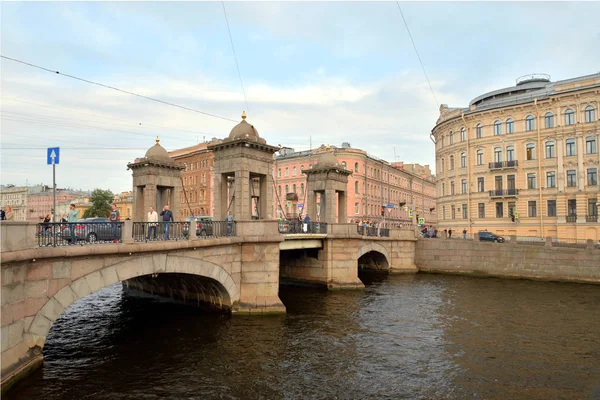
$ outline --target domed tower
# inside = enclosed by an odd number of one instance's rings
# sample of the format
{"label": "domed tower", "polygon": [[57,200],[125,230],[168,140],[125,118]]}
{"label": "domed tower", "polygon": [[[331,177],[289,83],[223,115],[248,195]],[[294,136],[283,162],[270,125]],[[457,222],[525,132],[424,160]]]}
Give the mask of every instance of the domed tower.
{"label": "domed tower", "polygon": [[266,219],[272,219],[273,189],[272,169],[274,162],[273,155],[280,148],[268,145],[265,140],[260,137],[255,127],[247,122],[245,112],[242,112],[242,121],[233,128],[228,137],[219,143],[209,146],[208,149],[214,151],[214,214],[216,220],[224,220],[230,210],[235,220]]}
{"label": "domed tower", "polygon": [[155,145],[148,149],[144,157],[136,160],[126,166],[132,170],[133,184],[133,220],[141,222],[145,220],[149,207],[153,207],[159,213],[165,205],[169,205],[174,216],[179,214],[179,200],[182,187],[181,176],[181,171],[185,168],[174,163],[166,150],[160,144],[160,140],[157,136]]}
{"label": "domed tower", "polygon": [[317,156],[317,164],[308,170],[302,172],[307,175],[307,213],[312,221],[316,221],[317,213],[317,196],[320,197],[320,206],[319,221],[329,223],[347,223],[347,190],[348,176],[353,173],[339,165],[338,161],[334,153],[328,145],[325,151]]}

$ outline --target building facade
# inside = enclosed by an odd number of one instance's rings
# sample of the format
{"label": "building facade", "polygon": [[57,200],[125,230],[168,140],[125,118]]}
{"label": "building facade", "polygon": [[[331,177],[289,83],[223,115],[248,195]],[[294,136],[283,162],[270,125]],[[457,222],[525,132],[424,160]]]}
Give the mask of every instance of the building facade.
{"label": "building facade", "polygon": [[[348,180],[347,195],[348,199],[347,210],[348,222],[359,222],[367,219],[371,222],[382,223],[388,226],[399,226],[413,223],[410,208],[423,219],[426,225],[436,225],[435,181],[428,166],[410,165],[417,173],[405,170],[403,163],[391,163],[372,156],[363,150],[352,148],[349,143],[343,143],[341,147],[333,147],[334,153],[340,166],[352,172]],[[329,150],[324,145],[314,150],[296,152],[289,148],[282,148],[276,159],[274,168],[275,196],[274,215],[283,218],[295,218],[302,213],[306,200],[306,176],[303,172],[315,164],[319,154]]]}
{"label": "building facade", "polygon": [[[27,202],[27,220],[33,222],[39,222],[47,215],[53,215],[54,200],[52,188],[42,185],[28,187]],[[68,203],[81,196],[85,193],[69,189],[57,189],[56,194],[57,215],[57,223],[63,214],[60,213],[59,206],[62,203]]]}
{"label": "building facade", "polygon": [[119,212],[121,220],[132,219],[133,217],[133,191],[128,191],[126,192],[122,192],[114,195],[113,202],[112,204],[116,205]]}
{"label": "building facade", "polygon": [[6,206],[10,206],[12,209],[14,221],[25,221],[27,216],[27,187],[19,187],[8,185],[0,187],[0,207],[4,210]]}
{"label": "building facade", "polygon": [[470,234],[486,230],[505,235],[570,238],[600,240],[600,225],[598,221],[598,208],[600,155],[597,148],[600,137],[600,74],[595,74],[554,82],[546,75],[532,75],[519,78],[515,86],[497,90],[478,96],[465,108],[440,107],[440,116],[432,132],[436,150],[437,210],[440,229],[450,228],[461,233],[464,228]]}
{"label": "building facade", "polygon": [[182,185],[183,189],[179,201],[180,201],[179,216],[173,216],[177,219],[182,220],[189,216],[197,216],[214,215],[213,187],[214,179],[213,173],[214,157],[213,152],[208,150],[207,146],[218,143],[218,139],[214,139],[210,142],[206,142],[193,146],[169,152],[169,156],[173,159],[175,163],[185,167],[182,173]]}

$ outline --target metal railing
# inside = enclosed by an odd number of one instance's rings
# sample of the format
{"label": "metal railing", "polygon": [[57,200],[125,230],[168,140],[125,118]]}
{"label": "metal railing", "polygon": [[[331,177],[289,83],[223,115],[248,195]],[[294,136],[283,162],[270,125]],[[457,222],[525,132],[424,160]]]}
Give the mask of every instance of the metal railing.
{"label": "metal railing", "polygon": [[528,245],[545,246],[546,242],[546,239],[542,237],[530,236],[517,236],[516,239],[516,243],[519,244]]}
{"label": "metal railing", "polygon": [[491,170],[498,169],[515,168],[519,165],[517,160],[511,160],[511,161],[491,162],[489,162],[489,169]]}
{"label": "metal railing", "polygon": [[306,225],[304,222],[296,221],[279,221],[278,228],[280,233],[287,234],[327,234],[327,223],[321,222],[310,222]]}
{"label": "metal railing", "polygon": [[72,245],[100,244],[105,243],[118,243],[122,242],[123,222],[84,222],[82,221],[73,223],[38,223],[36,234],[39,247],[52,247]]}
{"label": "metal railing", "polygon": [[490,198],[499,197],[514,197],[518,195],[518,190],[520,189],[497,189],[495,190],[491,190],[488,192]]}
{"label": "metal railing", "polygon": [[598,216],[596,215],[587,215],[586,218],[586,222],[598,222]]}
{"label": "metal railing", "polygon": [[[366,226],[357,225],[357,233],[363,236],[375,236],[375,237],[379,236],[378,229],[380,229],[376,227]],[[386,228],[387,234],[388,237],[389,235],[389,229]]]}
{"label": "metal railing", "polygon": [[570,216],[566,216],[566,222],[568,223],[572,223],[577,222],[577,217],[576,215],[572,215]]}
{"label": "metal railing", "polygon": [[212,237],[236,236],[236,223],[223,221],[178,221],[174,222],[133,222],[133,239],[137,242],[145,242],[174,240],[176,241],[189,239],[189,234],[190,226],[196,226],[196,237],[200,239]]}
{"label": "metal railing", "polygon": [[553,239],[552,244],[553,247],[559,247],[580,248],[586,248],[587,244],[587,239],[562,238],[558,239]]}

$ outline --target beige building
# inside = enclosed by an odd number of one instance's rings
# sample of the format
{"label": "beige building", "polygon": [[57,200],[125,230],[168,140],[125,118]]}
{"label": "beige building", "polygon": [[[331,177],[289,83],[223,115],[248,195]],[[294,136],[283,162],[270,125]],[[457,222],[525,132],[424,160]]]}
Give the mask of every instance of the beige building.
{"label": "beige building", "polygon": [[600,74],[594,74],[555,82],[546,75],[530,75],[518,79],[515,86],[497,90],[476,97],[467,108],[450,108],[446,105],[440,106],[440,116],[432,132],[436,148],[437,208],[440,229],[451,228],[457,233],[465,229],[471,234],[486,229],[502,235],[535,236],[600,240],[600,225],[598,221],[598,172],[600,165],[598,146],[600,139]]}
{"label": "beige building", "polygon": [[27,216],[27,197],[28,187],[18,187],[10,185],[0,187],[0,207],[4,210],[6,206],[11,206],[14,215],[13,220],[18,221],[25,221]]}
{"label": "beige building", "polygon": [[123,192],[114,195],[113,202],[117,206],[118,212],[119,210],[121,220],[124,220],[133,218],[133,191],[126,191],[128,192]]}

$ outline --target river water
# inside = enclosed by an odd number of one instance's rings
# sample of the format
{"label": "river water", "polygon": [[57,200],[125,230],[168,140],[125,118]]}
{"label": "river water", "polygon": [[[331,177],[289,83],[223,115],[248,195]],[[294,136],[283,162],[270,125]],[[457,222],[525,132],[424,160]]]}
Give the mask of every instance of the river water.
{"label": "river water", "polygon": [[289,312],[285,315],[258,317],[207,315],[192,307],[147,297],[132,297],[115,284],[72,305],[52,328],[44,349],[44,366],[9,392],[5,399],[463,399],[600,399],[600,286],[422,274],[366,277],[366,290],[337,292],[283,288],[280,295]]}

